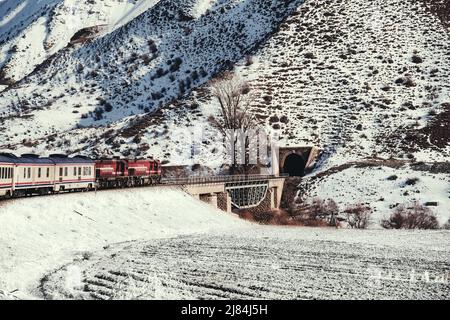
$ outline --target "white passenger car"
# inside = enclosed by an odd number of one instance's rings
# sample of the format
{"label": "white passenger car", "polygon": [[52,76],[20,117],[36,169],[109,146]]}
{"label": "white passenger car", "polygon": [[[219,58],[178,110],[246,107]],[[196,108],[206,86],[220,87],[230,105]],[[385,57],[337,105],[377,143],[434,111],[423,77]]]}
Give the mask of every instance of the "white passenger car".
{"label": "white passenger car", "polygon": [[0,197],[24,196],[34,194],[46,194],[56,192],[82,190],[90,190],[96,188],[95,167],[95,162],[91,159],[79,156],[70,158],[62,155],[53,155],[48,158],[41,158],[35,155],[25,155],[18,157],[12,154],[0,154]]}

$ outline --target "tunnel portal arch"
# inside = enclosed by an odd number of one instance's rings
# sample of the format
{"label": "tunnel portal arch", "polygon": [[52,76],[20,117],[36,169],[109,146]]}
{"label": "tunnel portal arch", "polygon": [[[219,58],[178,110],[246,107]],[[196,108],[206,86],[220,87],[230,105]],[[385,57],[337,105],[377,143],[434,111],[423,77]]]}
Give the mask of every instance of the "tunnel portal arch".
{"label": "tunnel portal arch", "polygon": [[288,155],[284,161],[283,168],[283,173],[288,174],[292,177],[297,176],[304,176],[305,174],[306,162],[304,158],[300,155],[295,153],[292,153]]}

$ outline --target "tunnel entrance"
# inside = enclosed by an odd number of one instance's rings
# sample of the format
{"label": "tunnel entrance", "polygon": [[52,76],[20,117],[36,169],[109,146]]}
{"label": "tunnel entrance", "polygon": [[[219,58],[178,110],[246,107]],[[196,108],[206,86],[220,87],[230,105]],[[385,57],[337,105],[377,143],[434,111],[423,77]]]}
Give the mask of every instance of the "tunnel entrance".
{"label": "tunnel entrance", "polygon": [[303,157],[295,153],[288,155],[287,158],[286,157],[283,168],[283,173],[288,174],[292,177],[295,176],[304,176],[305,172],[306,163]]}

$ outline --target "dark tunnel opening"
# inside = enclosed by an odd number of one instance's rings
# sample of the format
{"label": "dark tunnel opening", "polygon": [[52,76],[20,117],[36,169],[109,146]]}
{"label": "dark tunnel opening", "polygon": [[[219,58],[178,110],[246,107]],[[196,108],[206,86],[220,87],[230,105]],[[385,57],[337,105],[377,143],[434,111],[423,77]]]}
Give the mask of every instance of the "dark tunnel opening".
{"label": "dark tunnel opening", "polygon": [[286,159],[284,163],[283,169],[283,173],[288,174],[292,177],[297,176],[304,176],[305,174],[306,163],[303,157],[297,154],[290,154]]}

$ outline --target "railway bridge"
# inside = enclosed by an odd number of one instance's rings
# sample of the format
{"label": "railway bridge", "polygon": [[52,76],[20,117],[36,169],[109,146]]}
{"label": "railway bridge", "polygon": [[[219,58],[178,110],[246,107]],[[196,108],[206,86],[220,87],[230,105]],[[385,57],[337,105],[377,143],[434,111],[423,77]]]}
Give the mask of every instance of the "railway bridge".
{"label": "railway bridge", "polygon": [[186,192],[203,201],[213,205],[226,212],[232,212],[233,209],[253,211],[269,211],[273,209],[278,209],[280,206],[284,183],[286,176],[262,175],[234,175],[232,176],[220,176],[196,177],[169,179],[163,179],[162,183],[166,185],[173,185],[181,186]]}

